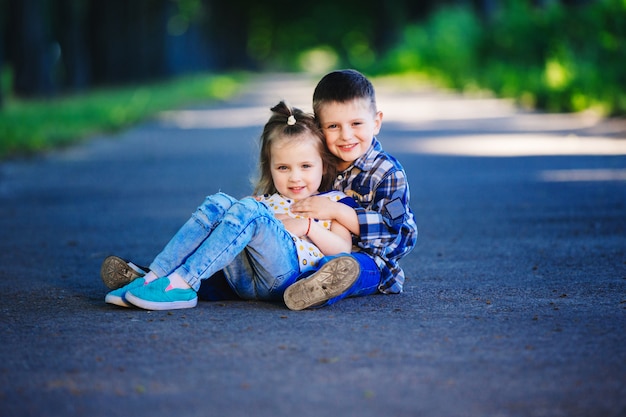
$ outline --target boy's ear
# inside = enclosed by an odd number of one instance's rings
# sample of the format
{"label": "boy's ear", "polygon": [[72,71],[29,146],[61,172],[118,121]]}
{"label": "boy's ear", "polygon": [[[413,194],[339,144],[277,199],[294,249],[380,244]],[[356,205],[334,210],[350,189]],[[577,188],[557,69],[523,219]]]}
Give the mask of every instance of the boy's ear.
{"label": "boy's ear", "polygon": [[377,111],[375,115],[374,122],[374,135],[376,135],[379,133],[382,126],[383,112],[381,111]]}

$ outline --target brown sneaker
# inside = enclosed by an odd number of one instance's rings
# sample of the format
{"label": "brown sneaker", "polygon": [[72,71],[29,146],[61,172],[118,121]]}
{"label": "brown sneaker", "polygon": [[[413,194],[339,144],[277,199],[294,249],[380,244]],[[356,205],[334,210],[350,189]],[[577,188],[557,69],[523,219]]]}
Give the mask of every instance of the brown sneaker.
{"label": "brown sneaker", "polygon": [[288,287],[284,294],[284,301],[288,308],[292,310],[302,310],[322,303],[334,297],[338,296],[350,288],[357,279],[360,273],[360,267],[358,262],[352,256],[342,256],[333,259],[324,265],[312,275],[295,283]]}
{"label": "brown sneaker", "polygon": [[148,272],[147,268],[137,266],[130,262],[116,256],[109,256],[103,261],[100,272],[101,279],[108,288],[114,290],[119,288],[129,283],[135,279],[144,275]]}

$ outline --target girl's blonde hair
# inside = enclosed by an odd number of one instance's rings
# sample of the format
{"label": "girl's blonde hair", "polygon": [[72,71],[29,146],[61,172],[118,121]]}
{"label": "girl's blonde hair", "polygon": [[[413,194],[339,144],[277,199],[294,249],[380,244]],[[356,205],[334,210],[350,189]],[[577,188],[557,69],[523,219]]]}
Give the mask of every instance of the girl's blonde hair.
{"label": "girl's blonde hair", "polygon": [[271,176],[271,144],[277,140],[301,140],[306,137],[312,137],[315,141],[315,145],[321,157],[323,164],[323,176],[319,191],[327,191],[331,189],[336,173],[337,159],[327,150],[324,137],[313,115],[304,112],[297,108],[291,107],[283,101],[271,108],[272,114],[265,126],[260,137],[259,177],[254,188],[254,195],[273,194],[277,192]]}

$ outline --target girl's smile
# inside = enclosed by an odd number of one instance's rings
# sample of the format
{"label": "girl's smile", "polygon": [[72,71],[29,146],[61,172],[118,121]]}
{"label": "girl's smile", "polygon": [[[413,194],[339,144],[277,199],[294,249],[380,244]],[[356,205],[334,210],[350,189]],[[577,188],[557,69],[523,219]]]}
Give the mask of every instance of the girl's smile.
{"label": "girl's smile", "polygon": [[306,192],[306,187],[302,186],[303,187],[289,187],[289,190],[295,194],[299,194],[305,192]]}

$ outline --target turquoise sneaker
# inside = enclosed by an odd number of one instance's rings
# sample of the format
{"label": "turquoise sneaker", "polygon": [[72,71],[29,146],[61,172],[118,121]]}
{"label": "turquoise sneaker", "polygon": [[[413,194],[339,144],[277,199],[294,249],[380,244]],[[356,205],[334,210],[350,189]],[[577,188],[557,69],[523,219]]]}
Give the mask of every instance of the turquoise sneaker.
{"label": "turquoise sneaker", "polygon": [[167,290],[170,284],[169,277],[163,277],[155,280],[144,286],[133,288],[126,292],[125,297],[126,301],[138,307],[149,310],[167,310],[192,308],[197,305],[198,298],[196,292],[192,289],[173,289]]}
{"label": "turquoise sneaker", "polygon": [[143,286],[146,280],[142,277],[140,277],[135,279],[126,285],[122,287],[115,290],[109,292],[105,297],[105,302],[111,304],[117,305],[123,307],[133,307],[133,305],[129,303],[125,300],[125,295],[128,290],[139,287]]}

